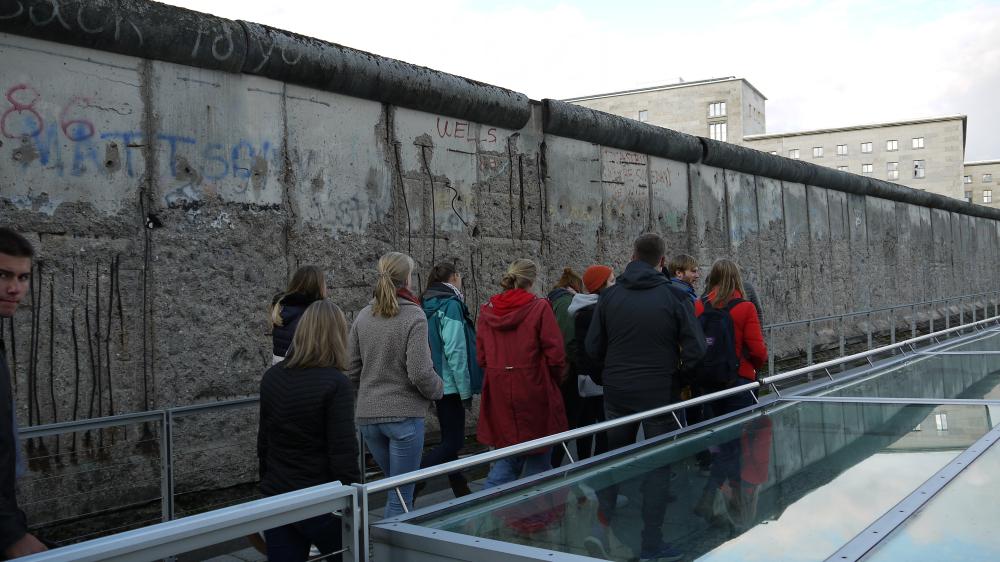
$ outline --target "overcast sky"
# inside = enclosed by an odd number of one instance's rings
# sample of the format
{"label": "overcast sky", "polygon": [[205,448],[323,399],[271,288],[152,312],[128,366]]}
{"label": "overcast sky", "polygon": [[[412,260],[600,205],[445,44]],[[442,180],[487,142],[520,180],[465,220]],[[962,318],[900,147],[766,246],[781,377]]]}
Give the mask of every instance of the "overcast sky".
{"label": "overcast sky", "polygon": [[968,115],[967,160],[1000,159],[1000,0],[883,1],[707,0],[695,1],[499,0],[480,2],[456,0],[411,1],[375,0],[322,2],[301,0],[167,0],[170,4],[210,11],[222,17],[254,21],[517,90],[535,99],[560,98],[731,75],[746,78],[768,97],[766,108],[767,133],[955,114]]}

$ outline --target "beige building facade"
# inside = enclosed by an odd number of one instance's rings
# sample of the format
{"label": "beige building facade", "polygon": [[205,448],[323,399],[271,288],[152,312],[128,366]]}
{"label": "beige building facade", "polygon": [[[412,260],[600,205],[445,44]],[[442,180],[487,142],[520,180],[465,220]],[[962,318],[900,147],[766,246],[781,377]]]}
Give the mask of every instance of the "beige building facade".
{"label": "beige building facade", "polygon": [[740,144],[745,135],[760,134],[766,132],[765,109],[766,97],[745,79],[733,77],[712,79],[566,99],[566,102],[668,128],[689,134]]}
{"label": "beige building facade", "polygon": [[1000,160],[990,160],[984,161],[966,162],[964,166],[963,181],[963,195],[966,200],[978,204],[993,207],[999,207],[997,198],[1000,194],[997,190],[1000,186]]}
{"label": "beige building facade", "polygon": [[958,115],[786,133],[766,133],[766,97],[744,78],[726,77],[571,98],[563,101],[686,133],[745,146],[766,152],[834,168],[988,206],[997,206],[992,187],[1000,183],[1000,160],[964,162],[967,116]]}
{"label": "beige building facade", "polygon": [[957,198],[963,198],[962,181],[966,133],[966,116],[957,115],[944,117],[787,133],[744,136],[743,142],[747,147],[861,175],[869,176],[914,188]]}

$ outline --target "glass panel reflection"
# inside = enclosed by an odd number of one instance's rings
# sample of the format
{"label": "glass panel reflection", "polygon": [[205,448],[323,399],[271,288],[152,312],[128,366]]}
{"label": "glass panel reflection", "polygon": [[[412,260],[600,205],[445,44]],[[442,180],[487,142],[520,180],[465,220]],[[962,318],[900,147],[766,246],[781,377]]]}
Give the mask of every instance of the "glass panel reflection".
{"label": "glass panel reflection", "polygon": [[[559,551],[625,561],[639,557],[642,536],[661,531],[664,539],[687,559],[716,560],[816,560],[830,555],[989,430],[993,425],[988,408],[981,406],[944,406],[836,403],[783,403],[718,428],[561,476],[549,478],[530,488],[509,492],[413,520],[417,525]],[[936,430],[940,414],[947,415],[947,430]]]}
{"label": "glass panel reflection", "polygon": [[1000,354],[963,354],[967,352],[1000,350],[1000,334],[992,335],[947,349],[945,354],[935,355],[919,355],[904,363],[857,380],[834,386],[830,389],[816,394],[824,396],[965,399],[1000,399]]}
{"label": "glass panel reflection", "polygon": [[1000,449],[995,445],[964,470],[915,515],[908,520],[871,554],[869,560],[879,561],[896,560],[918,561],[965,560],[995,560],[1000,549],[1000,536],[996,529],[996,522],[1000,520],[1000,503],[997,492],[1000,481]]}

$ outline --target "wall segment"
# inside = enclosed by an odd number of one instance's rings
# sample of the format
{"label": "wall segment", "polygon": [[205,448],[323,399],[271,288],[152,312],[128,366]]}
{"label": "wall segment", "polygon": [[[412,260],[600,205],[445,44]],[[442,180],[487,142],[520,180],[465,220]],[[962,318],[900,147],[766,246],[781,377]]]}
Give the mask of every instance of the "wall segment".
{"label": "wall segment", "polygon": [[[470,306],[474,309],[493,293],[506,263],[519,256],[535,259],[543,266],[538,292],[545,292],[565,265],[581,270],[594,261],[624,267],[633,237],[652,228],[666,236],[670,253],[689,252],[707,269],[719,256],[738,259],[764,299],[769,323],[988,290],[998,257],[998,211],[635,122],[552,100],[530,102],[521,94],[254,24],[235,22],[147,2],[5,0],[0,6],[0,220],[31,234],[41,250],[33,296],[14,322],[2,322],[5,338],[14,334],[19,408],[31,424],[162,407],[254,393],[270,357],[266,306],[298,264],[318,263],[330,272],[331,295],[350,315],[368,303],[377,256],[391,249],[409,252],[417,259],[420,284],[434,261],[455,260],[463,272]],[[152,21],[174,22],[154,29]]]}

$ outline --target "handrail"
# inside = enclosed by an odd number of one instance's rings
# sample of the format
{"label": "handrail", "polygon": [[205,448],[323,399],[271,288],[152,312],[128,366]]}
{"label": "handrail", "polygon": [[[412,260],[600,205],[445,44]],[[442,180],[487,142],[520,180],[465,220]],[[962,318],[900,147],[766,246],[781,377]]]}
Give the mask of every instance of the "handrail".
{"label": "handrail", "polygon": [[[164,558],[243,537],[249,534],[303,520],[340,509],[344,510],[345,519],[353,519],[357,513],[356,488],[333,482],[212,511],[51,550],[23,558],[24,562],[37,562],[146,561]],[[350,536],[345,532],[345,547],[352,552],[352,558],[345,556],[345,560],[350,559],[358,560],[361,553],[352,538],[355,525],[344,525],[351,530]]]}
{"label": "handrail", "polygon": [[927,334],[885,346],[811,365],[776,375],[760,379],[761,386],[768,385],[822,369],[859,359],[863,359],[893,349],[909,345],[960,330],[990,322],[996,322],[1000,320],[1000,316],[993,317]]}
{"label": "handrail", "polygon": [[637,422],[653,417],[669,414],[688,407],[703,404],[721,398],[753,390],[760,387],[759,382],[750,382],[745,384],[684,401],[595,424],[571,430],[471,456],[450,462],[387,478],[365,485],[368,493],[381,492],[429,478],[446,474],[468,467],[526,453],[533,450],[544,448],[585,436]]}
{"label": "handrail", "polygon": [[650,418],[672,413],[685,408],[702,404],[746,391],[752,391],[776,382],[842,363],[871,356],[892,349],[986,323],[1000,321],[1000,315],[936,332],[887,346],[813,365],[706,395],[620,418],[599,423],[487,452],[397,476],[386,478],[363,486],[369,494],[381,492],[429,478],[443,475],[474,466],[558,444]]}
{"label": "handrail", "polygon": [[18,432],[21,439],[35,438],[66,433],[108,428],[126,424],[159,421],[167,411],[164,410],[153,410],[149,411],[129,413],[103,417],[69,421],[20,428]]}

